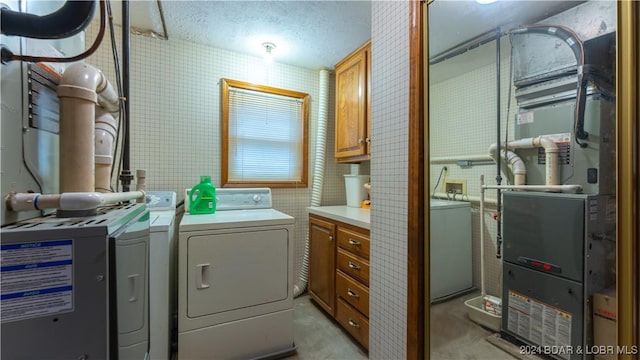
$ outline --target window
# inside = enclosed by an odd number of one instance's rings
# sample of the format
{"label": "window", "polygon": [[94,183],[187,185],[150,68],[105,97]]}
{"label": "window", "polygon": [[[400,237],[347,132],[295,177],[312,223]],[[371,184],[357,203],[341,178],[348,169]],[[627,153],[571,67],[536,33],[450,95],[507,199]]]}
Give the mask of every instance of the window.
{"label": "window", "polygon": [[308,94],[265,86],[257,85],[222,78],[222,186],[229,187],[263,186],[268,187],[307,187],[308,101]]}

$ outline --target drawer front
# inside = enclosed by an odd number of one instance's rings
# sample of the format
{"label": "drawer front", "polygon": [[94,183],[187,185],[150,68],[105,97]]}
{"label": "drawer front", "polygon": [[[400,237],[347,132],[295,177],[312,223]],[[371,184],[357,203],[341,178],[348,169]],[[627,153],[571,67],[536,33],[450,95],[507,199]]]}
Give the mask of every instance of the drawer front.
{"label": "drawer front", "polygon": [[336,278],[336,295],[342,298],[365,316],[369,317],[369,292],[367,287],[365,287],[342,272],[337,269]]}
{"label": "drawer front", "polygon": [[369,287],[369,262],[363,259],[353,255],[341,249],[338,249],[337,260],[337,268],[341,270],[346,274],[362,282],[365,286]]}
{"label": "drawer front", "polygon": [[369,324],[368,319],[361,314],[356,310],[346,303],[343,299],[339,298],[337,302],[337,308],[336,319],[361,345],[367,349],[369,349]]}
{"label": "drawer front", "polygon": [[355,232],[346,229],[338,228],[338,246],[348,251],[365,259],[365,260],[369,260],[370,254],[370,243],[369,236]]}

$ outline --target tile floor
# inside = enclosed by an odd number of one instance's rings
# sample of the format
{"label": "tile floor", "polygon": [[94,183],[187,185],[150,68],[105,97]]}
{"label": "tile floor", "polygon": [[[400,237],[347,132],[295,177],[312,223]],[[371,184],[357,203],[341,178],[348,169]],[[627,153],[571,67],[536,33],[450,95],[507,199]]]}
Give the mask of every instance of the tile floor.
{"label": "tile floor", "polygon": [[[486,340],[493,333],[474,323],[467,318],[464,301],[479,294],[472,293],[431,307],[431,360],[461,360],[465,359],[492,360],[511,360],[515,358]],[[297,348],[297,353],[285,359],[292,360],[353,360],[368,359],[368,353],[356,341],[333,320],[322,311],[306,294],[294,300],[294,335]]]}

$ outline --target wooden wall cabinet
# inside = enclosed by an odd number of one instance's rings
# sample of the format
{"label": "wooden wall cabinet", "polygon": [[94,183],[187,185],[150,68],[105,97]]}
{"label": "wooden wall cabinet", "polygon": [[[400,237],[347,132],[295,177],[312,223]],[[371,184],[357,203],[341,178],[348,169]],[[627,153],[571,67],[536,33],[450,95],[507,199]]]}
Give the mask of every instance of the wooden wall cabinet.
{"label": "wooden wall cabinet", "polygon": [[336,86],[335,148],[335,154],[336,162],[343,163],[358,162],[370,159],[370,81],[371,59],[371,45],[369,41],[349,55],[335,66]]}
{"label": "wooden wall cabinet", "polygon": [[309,292],[313,299],[365,348],[369,349],[369,259],[370,249],[369,230],[357,227],[311,214],[309,218],[310,229],[309,236],[310,245]]}

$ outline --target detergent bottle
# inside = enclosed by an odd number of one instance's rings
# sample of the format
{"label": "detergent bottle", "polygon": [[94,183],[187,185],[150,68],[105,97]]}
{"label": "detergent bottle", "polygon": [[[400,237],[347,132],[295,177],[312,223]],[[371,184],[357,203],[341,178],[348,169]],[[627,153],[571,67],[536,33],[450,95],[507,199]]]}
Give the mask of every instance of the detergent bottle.
{"label": "detergent bottle", "polygon": [[211,176],[200,176],[200,182],[191,188],[189,192],[189,202],[190,200],[189,210],[190,214],[211,214],[215,213],[216,207],[216,200],[215,187],[211,182]]}

